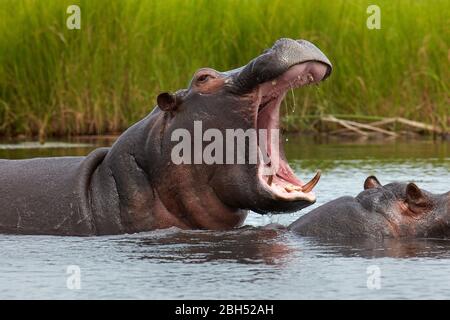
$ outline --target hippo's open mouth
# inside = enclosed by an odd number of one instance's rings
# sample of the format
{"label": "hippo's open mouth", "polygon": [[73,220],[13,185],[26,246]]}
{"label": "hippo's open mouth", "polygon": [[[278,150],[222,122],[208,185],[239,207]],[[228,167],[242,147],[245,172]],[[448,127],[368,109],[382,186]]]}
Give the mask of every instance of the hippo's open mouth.
{"label": "hippo's open mouth", "polygon": [[[271,194],[273,198],[285,201],[295,201],[304,200],[310,202],[314,202],[316,198],[312,191],[320,179],[320,171],[306,184],[296,176],[285,158],[284,153],[282,139],[278,140],[278,148],[270,143],[271,136],[271,130],[279,130],[279,119],[280,105],[288,90],[319,82],[325,78],[329,72],[329,67],[325,64],[315,61],[310,61],[292,66],[285,72],[269,81],[260,84],[256,89],[257,97],[255,102],[257,115],[256,118],[256,130],[267,129],[266,151],[270,161],[268,164],[261,162],[258,168],[258,176],[262,187]],[[257,142],[261,147],[261,141]]]}

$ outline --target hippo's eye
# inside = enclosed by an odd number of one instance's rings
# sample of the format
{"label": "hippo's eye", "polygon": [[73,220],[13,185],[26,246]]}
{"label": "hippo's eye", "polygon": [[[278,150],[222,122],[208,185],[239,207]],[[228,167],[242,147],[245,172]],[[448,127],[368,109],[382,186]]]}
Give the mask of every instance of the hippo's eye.
{"label": "hippo's eye", "polygon": [[197,82],[202,83],[206,82],[211,76],[212,75],[206,74],[202,74],[204,75],[200,75],[197,79]]}

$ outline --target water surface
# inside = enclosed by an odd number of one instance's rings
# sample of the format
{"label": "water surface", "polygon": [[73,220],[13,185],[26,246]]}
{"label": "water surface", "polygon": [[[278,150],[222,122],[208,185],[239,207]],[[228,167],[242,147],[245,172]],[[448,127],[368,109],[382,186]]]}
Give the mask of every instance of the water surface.
{"label": "water surface", "polygon": [[[197,231],[182,231],[174,228],[131,235],[92,237],[21,236],[0,235],[0,298],[56,298],[60,299],[85,298],[210,299],[233,299],[388,298],[450,298],[450,240],[411,240],[374,242],[368,241],[321,241],[311,238],[302,238],[284,231],[264,230],[260,227],[272,222],[288,224],[318,205],[343,195],[355,195],[361,191],[365,177],[374,173],[383,184],[395,181],[415,181],[421,187],[436,193],[449,192],[450,168],[450,142],[428,141],[400,141],[348,142],[318,139],[311,137],[298,138],[291,136],[286,143],[287,156],[299,176],[305,180],[312,177],[316,169],[322,169],[322,178],[315,190],[319,198],[316,204],[297,213],[273,216],[262,216],[252,213],[247,220],[247,227],[227,232]],[[43,146],[26,144],[24,149],[8,141],[0,145],[0,158],[18,159],[32,157],[74,155],[85,155],[97,145],[109,145],[113,140],[83,140],[63,144],[56,141]],[[68,265],[78,265],[81,271],[81,290],[71,290],[66,287]],[[372,270],[379,270],[381,276],[380,289],[372,289],[370,278]]]}

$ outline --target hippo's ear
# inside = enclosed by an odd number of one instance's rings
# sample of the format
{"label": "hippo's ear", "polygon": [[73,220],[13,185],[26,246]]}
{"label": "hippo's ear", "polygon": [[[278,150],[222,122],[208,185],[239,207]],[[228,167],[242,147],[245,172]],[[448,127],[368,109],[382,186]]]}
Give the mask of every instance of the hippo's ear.
{"label": "hippo's ear", "polygon": [[413,183],[409,183],[406,188],[406,202],[410,212],[417,216],[427,214],[433,207],[433,203],[431,199],[424,193],[422,191],[417,185]]}
{"label": "hippo's ear", "polygon": [[411,205],[423,207],[428,205],[429,201],[428,202],[428,197],[423,193],[417,185],[413,183],[409,183],[406,188],[406,198],[407,202]]}
{"label": "hippo's ear", "polygon": [[164,111],[172,111],[176,110],[177,107],[179,102],[176,95],[174,94],[169,93],[165,92],[158,95],[157,99],[157,103],[160,109]]}
{"label": "hippo's ear", "polygon": [[374,176],[371,176],[367,177],[364,183],[364,190],[370,189],[382,186],[378,179]]}

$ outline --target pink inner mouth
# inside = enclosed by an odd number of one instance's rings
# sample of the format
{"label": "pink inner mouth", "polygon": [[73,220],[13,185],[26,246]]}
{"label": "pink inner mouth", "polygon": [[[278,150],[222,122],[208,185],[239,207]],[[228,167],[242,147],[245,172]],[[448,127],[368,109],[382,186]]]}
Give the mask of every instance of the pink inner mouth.
{"label": "pink inner mouth", "polygon": [[[267,139],[266,143],[268,155],[272,161],[276,161],[278,164],[275,174],[273,169],[271,175],[264,175],[260,174],[260,179],[264,187],[269,190],[275,195],[286,200],[296,200],[303,199],[311,201],[315,200],[315,195],[311,192],[320,179],[320,172],[317,173],[311,181],[306,184],[296,176],[291,168],[280,152],[283,144],[279,141],[279,148],[271,148],[270,140],[271,134],[271,130],[279,130],[279,111],[281,103],[285,96],[286,92],[290,89],[296,88],[321,81],[327,72],[327,66],[318,62],[312,61],[295,65],[278,77],[270,81],[263,83],[258,87],[257,114],[256,129],[267,129]],[[271,163],[267,164],[260,164],[263,166],[271,166]]]}

